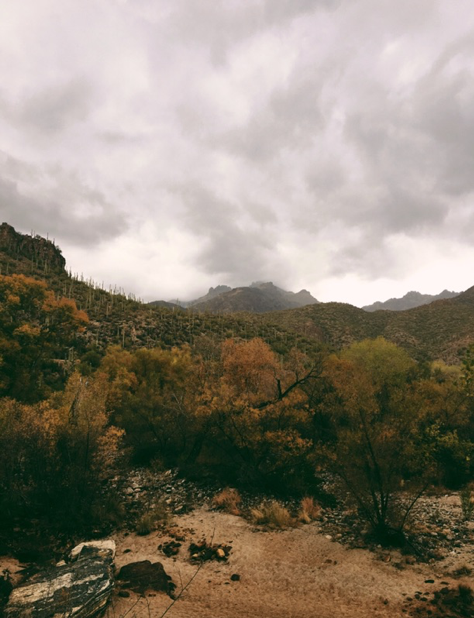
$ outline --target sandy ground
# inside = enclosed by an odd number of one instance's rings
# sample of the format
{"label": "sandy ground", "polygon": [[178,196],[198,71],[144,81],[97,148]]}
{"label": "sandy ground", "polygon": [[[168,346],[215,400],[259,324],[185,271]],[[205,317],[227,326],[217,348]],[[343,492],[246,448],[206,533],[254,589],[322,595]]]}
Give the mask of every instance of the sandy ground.
{"label": "sandy ground", "polygon": [[[385,552],[383,557],[365,550],[347,549],[338,543],[328,539],[319,531],[316,523],[281,532],[262,532],[239,517],[201,509],[175,519],[175,524],[186,531],[186,540],[177,557],[167,558],[158,549],[158,545],[171,538],[159,531],[143,537],[130,534],[114,536],[117,546],[116,569],[128,563],[143,560],[160,561],[177,586],[177,593],[195,576],[190,585],[166,614],[169,618],[209,617],[230,618],[326,618],[399,617],[404,615],[402,611],[404,599],[440,586],[440,580],[456,585],[463,580],[454,580],[448,577],[442,563],[406,565],[401,569],[394,566],[405,559],[397,552]],[[143,598],[131,593],[129,598],[114,597],[106,618],[153,618],[162,616],[171,601],[165,594],[148,592]],[[227,563],[206,562],[197,573],[198,567],[189,563],[187,548],[190,542],[204,538],[215,543],[230,544],[233,548]],[[452,557],[451,566],[465,564],[474,557],[470,554]],[[230,581],[231,574],[240,574],[240,581]],[[426,579],[436,579],[434,584],[424,583]]]}

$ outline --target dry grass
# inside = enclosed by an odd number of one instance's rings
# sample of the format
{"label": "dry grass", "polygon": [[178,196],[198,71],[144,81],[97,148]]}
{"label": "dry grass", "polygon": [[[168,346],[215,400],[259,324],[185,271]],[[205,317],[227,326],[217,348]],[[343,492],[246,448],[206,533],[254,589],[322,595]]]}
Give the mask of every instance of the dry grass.
{"label": "dry grass", "polygon": [[239,506],[241,503],[242,499],[239,493],[236,489],[227,487],[219,493],[215,495],[212,501],[212,506],[227,513],[234,515],[240,515],[240,510]]}
{"label": "dry grass", "polygon": [[282,529],[293,525],[294,521],[287,509],[277,501],[262,502],[259,507],[251,509],[250,514],[250,518],[253,523],[260,525],[265,525],[275,529]]}
{"label": "dry grass", "polygon": [[321,509],[320,505],[315,502],[314,498],[310,497],[304,497],[301,501],[300,505],[300,509],[298,515],[298,520],[302,523],[308,524],[320,518],[321,516]]}

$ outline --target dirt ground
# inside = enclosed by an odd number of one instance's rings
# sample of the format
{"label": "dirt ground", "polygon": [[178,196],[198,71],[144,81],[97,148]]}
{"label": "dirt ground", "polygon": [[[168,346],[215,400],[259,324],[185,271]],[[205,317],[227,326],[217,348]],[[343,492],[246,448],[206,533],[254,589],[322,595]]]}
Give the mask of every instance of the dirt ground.
{"label": "dirt ground", "polygon": [[[203,509],[175,518],[174,522],[187,537],[176,557],[166,557],[157,547],[171,538],[164,532],[154,532],[146,536],[118,534],[114,538],[117,544],[116,569],[128,563],[143,560],[160,561],[177,586],[176,595],[189,583],[184,592],[165,614],[170,618],[208,617],[231,618],[344,618],[393,618],[407,615],[407,600],[415,597],[417,593],[429,595],[430,591],[445,585],[456,586],[461,582],[473,585],[469,578],[454,579],[447,574],[447,566],[439,562],[434,564],[408,564],[398,551],[382,551],[374,553],[363,549],[347,549],[322,533],[316,523],[284,531],[260,531],[240,517]],[[107,618],[156,618],[163,616],[172,601],[166,594],[149,592],[143,598],[131,592],[128,598],[118,597],[118,589],[106,614]],[[188,544],[203,538],[216,544],[233,545],[227,563],[205,562],[201,567],[189,563]],[[466,564],[474,567],[472,547],[449,558],[449,569]],[[230,579],[233,573],[241,576],[237,582]]]}

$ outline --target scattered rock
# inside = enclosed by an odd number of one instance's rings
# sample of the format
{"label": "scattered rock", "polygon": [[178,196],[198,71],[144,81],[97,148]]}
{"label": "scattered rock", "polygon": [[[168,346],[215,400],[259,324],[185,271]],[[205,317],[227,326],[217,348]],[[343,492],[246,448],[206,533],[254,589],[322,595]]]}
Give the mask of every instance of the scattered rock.
{"label": "scattered rock", "polygon": [[180,542],[174,541],[170,541],[159,545],[158,550],[168,557],[169,557],[177,555],[182,544]]}
{"label": "scattered rock", "polygon": [[453,589],[446,587],[433,591],[433,593],[425,592],[423,596],[419,593],[414,594],[415,598],[409,597],[405,598],[405,604],[409,609],[409,615],[424,618],[448,618],[465,618],[474,616],[474,595],[470,586],[460,584],[459,586]]}
{"label": "scattered rock", "polygon": [[233,574],[232,574],[230,578],[232,582],[233,581],[240,581],[240,575],[235,573]]}
{"label": "scattered rock", "polygon": [[191,543],[189,547],[189,552],[191,555],[191,562],[200,562],[214,560],[223,561],[227,561],[229,554],[233,547],[226,545],[212,545],[203,540],[197,544]]}

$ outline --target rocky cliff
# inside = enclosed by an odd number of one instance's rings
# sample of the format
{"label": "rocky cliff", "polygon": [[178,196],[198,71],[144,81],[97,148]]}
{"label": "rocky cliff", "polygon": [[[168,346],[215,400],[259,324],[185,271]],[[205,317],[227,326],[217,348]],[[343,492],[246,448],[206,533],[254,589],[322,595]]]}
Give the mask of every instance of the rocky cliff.
{"label": "rocky cliff", "polygon": [[17,232],[13,227],[6,223],[0,224],[0,251],[15,260],[25,258],[34,264],[38,268],[46,272],[51,271],[64,271],[66,262],[59,248],[51,241],[38,236],[33,236]]}

